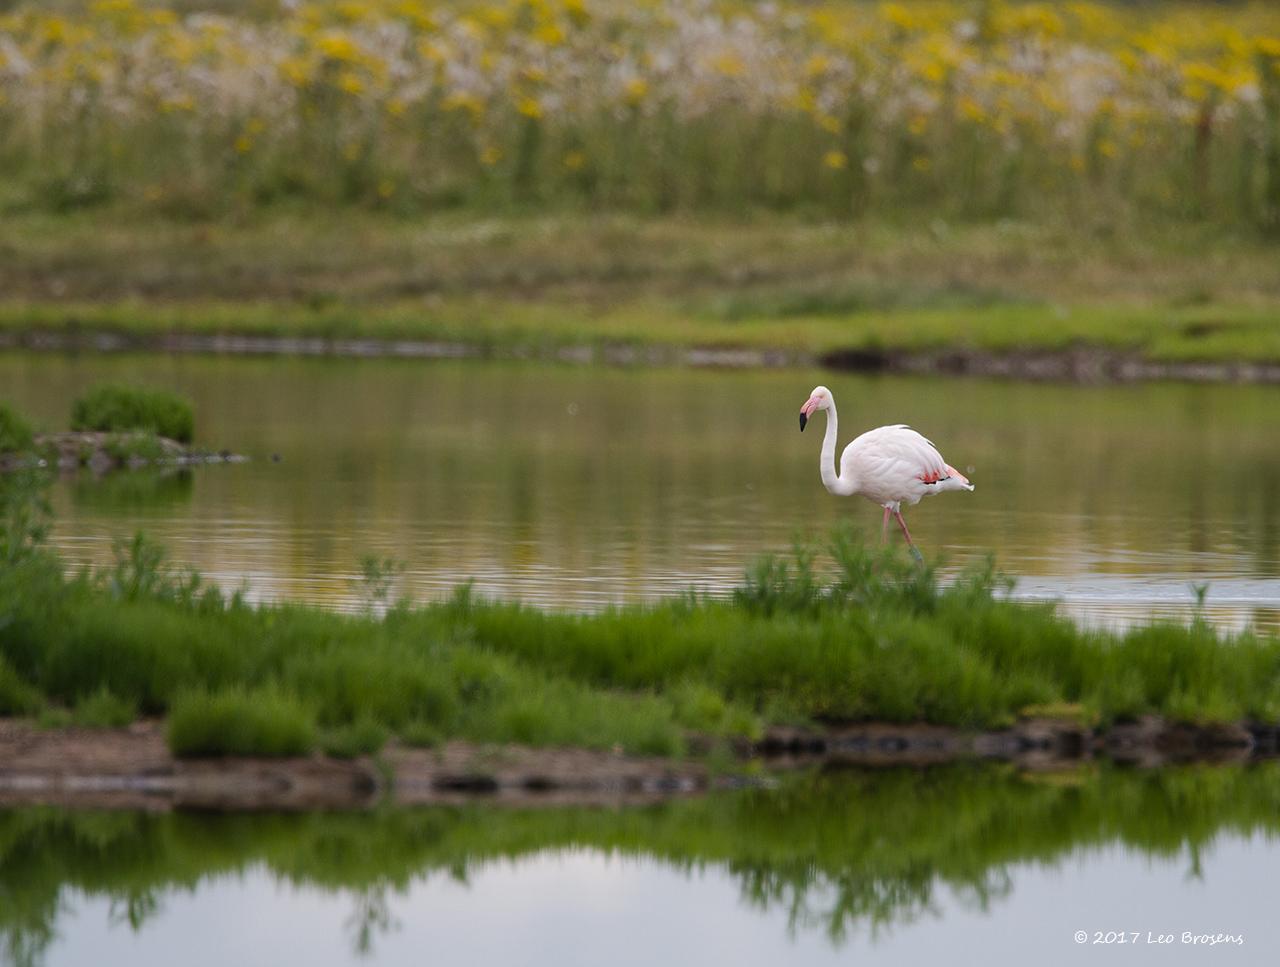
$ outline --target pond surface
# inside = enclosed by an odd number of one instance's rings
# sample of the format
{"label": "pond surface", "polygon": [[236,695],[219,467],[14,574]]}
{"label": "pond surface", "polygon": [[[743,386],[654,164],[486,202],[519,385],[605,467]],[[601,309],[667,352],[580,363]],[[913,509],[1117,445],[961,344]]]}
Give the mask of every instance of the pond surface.
{"label": "pond surface", "polygon": [[863,428],[904,421],[924,431],[976,484],[976,493],[945,493],[906,512],[917,543],[958,567],[992,553],[1025,596],[1061,598],[1070,612],[1096,623],[1120,624],[1190,609],[1193,584],[1208,584],[1208,615],[1226,625],[1280,626],[1280,387],[1171,384],[1083,387],[956,379],[851,376],[815,371],[624,370],[507,362],[0,354],[0,394],[52,429],[66,428],[71,399],[97,381],[121,381],[173,388],[196,401],[198,443],[248,454],[252,462],[173,475],[123,474],[98,482],[84,475],[56,486],[54,544],[73,562],[109,561],[112,541],[141,528],[167,545],[175,559],[256,597],[302,599],[346,609],[359,603],[358,563],[364,554],[390,555],[406,564],[401,590],[420,600],[440,595],[468,577],[484,592],[555,607],[586,608],[698,589],[724,592],[758,552],[786,549],[797,535],[822,535],[841,518],[851,518],[876,541],[881,512],[863,499],[827,495],[817,475],[823,418],[802,435],[795,418],[810,389],[820,381],[833,389],[841,413],[841,447]]}
{"label": "pond surface", "polygon": [[[910,964],[1267,963],[1280,942],[1274,913],[1274,868],[1280,860],[1280,770],[1273,764],[1138,771],[1106,768],[1039,776],[974,766],[791,776],[776,790],[743,791],[630,809],[516,809],[479,806],[292,816],[67,812],[47,807],[0,812],[0,958],[29,965],[412,964]],[[1208,951],[1183,935],[1244,938]],[[1124,934],[1126,946],[1094,944],[1108,935]]]}

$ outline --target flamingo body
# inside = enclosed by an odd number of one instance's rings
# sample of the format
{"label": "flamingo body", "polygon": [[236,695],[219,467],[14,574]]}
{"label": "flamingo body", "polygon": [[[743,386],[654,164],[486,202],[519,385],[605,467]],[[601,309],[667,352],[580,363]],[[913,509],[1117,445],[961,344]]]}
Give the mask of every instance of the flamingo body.
{"label": "flamingo body", "polygon": [[840,461],[840,477],[857,481],[856,493],[880,505],[896,510],[903,504],[916,505],[923,497],[949,490],[974,490],[973,486],[963,475],[947,464],[935,446],[922,435],[908,426],[900,424],[880,427],[861,434],[844,449]]}
{"label": "flamingo body", "polygon": [[832,393],[825,386],[817,386],[801,409],[800,423],[802,432],[812,412],[825,409],[828,416],[821,457],[822,480],[829,492],[839,495],[860,495],[884,508],[882,536],[886,534],[890,514],[896,518],[912,551],[918,555],[901,514],[901,504],[915,505],[924,497],[947,491],[973,491],[974,487],[965,476],[947,463],[933,443],[905,424],[884,426],[867,431],[856,438],[842,451],[837,469],[835,461],[837,416]]}

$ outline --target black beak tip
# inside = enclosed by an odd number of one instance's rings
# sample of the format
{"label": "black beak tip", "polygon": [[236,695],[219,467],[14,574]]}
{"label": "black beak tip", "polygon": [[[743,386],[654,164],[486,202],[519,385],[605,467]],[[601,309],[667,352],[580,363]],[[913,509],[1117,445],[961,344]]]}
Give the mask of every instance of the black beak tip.
{"label": "black beak tip", "polygon": [[799,416],[799,424],[801,432],[803,432],[806,426],[808,418],[806,414],[802,412]]}

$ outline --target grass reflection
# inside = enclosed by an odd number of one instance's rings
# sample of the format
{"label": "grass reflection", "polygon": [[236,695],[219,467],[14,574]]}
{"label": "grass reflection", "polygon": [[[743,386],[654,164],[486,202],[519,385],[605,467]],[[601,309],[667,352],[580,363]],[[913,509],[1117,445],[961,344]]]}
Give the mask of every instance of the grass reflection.
{"label": "grass reflection", "polygon": [[1222,836],[1275,836],[1280,829],[1280,766],[1176,767],[1145,772],[1106,767],[1049,775],[1026,775],[1004,767],[977,766],[806,774],[792,777],[776,789],[743,791],[632,809],[502,809],[480,805],[353,814],[240,815],[73,812],[47,807],[0,812],[0,938],[11,962],[37,964],[55,936],[72,892],[110,900],[114,923],[137,932],[164,915],[166,896],[198,891],[214,877],[263,868],[280,883],[348,896],[353,907],[346,925],[353,947],[367,952],[395,922],[396,897],[434,876],[466,881],[489,867],[549,852],[587,849],[687,871],[718,870],[737,880],[745,900],[760,909],[782,913],[794,931],[824,930],[834,944],[927,915],[944,887],[982,910],[1011,894],[1017,864],[1055,865],[1080,852],[1118,844],[1158,859],[1187,855],[1188,873],[1198,875],[1201,854]]}

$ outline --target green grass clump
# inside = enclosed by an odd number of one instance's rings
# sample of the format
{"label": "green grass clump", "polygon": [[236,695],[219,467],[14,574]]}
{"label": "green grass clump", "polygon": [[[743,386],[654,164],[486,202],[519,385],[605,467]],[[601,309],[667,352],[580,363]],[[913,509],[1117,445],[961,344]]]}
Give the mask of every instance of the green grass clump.
{"label": "green grass clump", "polygon": [[387,730],[373,718],[363,718],[351,724],[330,730],[322,734],[320,741],[321,750],[327,755],[343,759],[352,759],[362,755],[370,755],[379,752],[387,741],[388,735]]}
{"label": "green grass clump", "polygon": [[399,740],[406,746],[417,748],[436,748],[443,744],[443,738],[439,729],[427,723],[417,722],[411,722],[401,727],[398,733]]}
{"label": "green grass clump", "polygon": [[166,456],[166,452],[157,436],[153,433],[132,431],[109,439],[104,443],[103,450],[115,461],[122,464],[130,464],[136,461],[151,463],[162,459]]}
{"label": "green grass clump", "polygon": [[45,705],[45,700],[40,691],[21,678],[8,662],[0,654],[0,716],[24,716],[38,713]]}
{"label": "green grass clump", "polygon": [[34,447],[34,433],[29,423],[10,406],[0,403],[0,454],[30,452]]}
{"label": "green grass clump", "polygon": [[314,718],[310,710],[295,698],[275,688],[250,689],[240,685],[215,691],[190,691],[177,696],[170,710],[167,736],[170,749],[177,756],[247,755],[277,757],[307,755],[315,748],[317,739]]}
{"label": "green grass clump", "polygon": [[73,722],[77,725],[89,728],[118,728],[126,726],[133,722],[137,716],[137,710],[134,704],[111,693],[108,688],[104,687],[82,698],[76,705],[72,713]]}
{"label": "green grass clump", "polygon": [[74,402],[72,413],[72,430],[117,432],[140,431],[157,434],[183,443],[192,442],[194,430],[194,417],[191,404],[175,394],[165,391],[110,385],[95,387]]}

